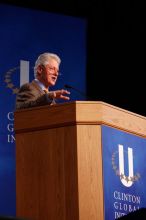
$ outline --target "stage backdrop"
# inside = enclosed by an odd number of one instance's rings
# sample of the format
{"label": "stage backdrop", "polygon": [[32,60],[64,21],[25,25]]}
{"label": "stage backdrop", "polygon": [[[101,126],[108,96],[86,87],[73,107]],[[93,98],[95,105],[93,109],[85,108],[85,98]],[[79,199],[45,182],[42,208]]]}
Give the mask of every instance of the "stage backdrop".
{"label": "stage backdrop", "polygon": [[[78,18],[50,13],[43,11],[35,10],[13,6],[0,4],[0,64],[0,104],[1,108],[0,113],[0,215],[16,215],[16,203],[15,168],[15,146],[14,123],[15,99],[20,85],[33,79],[33,68],[35,60],[40,53],[47,52],[57,53],[61,58],[62,62],[60,68],[61,74],[62,74],[58,80],[56,88],[52,89],[63,88],[64,84],[69,84],[77,88],[84,93],[86,93],[86,79],[85,75],[86,63],[86,20]],[[76,92],[71,90],[71,100],[85,100],[85,97],[81,96]]]}

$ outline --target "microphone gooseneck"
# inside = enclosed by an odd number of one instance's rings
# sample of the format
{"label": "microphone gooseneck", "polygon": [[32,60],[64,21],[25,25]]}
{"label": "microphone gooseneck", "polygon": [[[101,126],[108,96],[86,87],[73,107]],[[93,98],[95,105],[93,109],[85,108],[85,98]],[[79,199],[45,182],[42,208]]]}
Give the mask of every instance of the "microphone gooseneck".
{"label": "microphone gooseneck", "polygon": [[67,84],[65,84],[64,87],[70,89],[74,88],[73,87]]}
{"label": "microphone gooseneck", "polygon": [[63,86],[67,89],[72,89],[76,91],[85,98],[88,99],[90,98],[86,95],[86,94],[74,87],[70,85],[66,84]]}

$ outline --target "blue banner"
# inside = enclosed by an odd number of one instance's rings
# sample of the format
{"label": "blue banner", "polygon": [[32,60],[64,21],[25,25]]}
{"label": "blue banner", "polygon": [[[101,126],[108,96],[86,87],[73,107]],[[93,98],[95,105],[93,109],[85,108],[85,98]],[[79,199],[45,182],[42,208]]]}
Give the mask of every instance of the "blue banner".
{"label": "blue banner", "polygon": [[[56,85],[53,89],[63,88],[64,84],[69,84],[78,88],[86,94],[86,22],[84,19],[50,13],[42,11],[0,4],[0,25],[1,29],[0,46],[0,103],[1,107],[0,116],[0,193],[1,197],[0,202],[0,215],[16,215],[16,176],[15,171],[16,167],[15,160],[15,146],[14,123],[15,99],[20,85],[33,79],[33,69],[34,63],[40,53],[49,52],[58,54],[62,60],[60,68],[61,74],[62,74]],[[71,100],[84,100],[86,97],[81,97],[79,93],[71,92]]]}
{"label": "blue banner", "polygon": [[113,220],[125,215],[130,212],[138,210],[139,208],[146,207],[146,186],[145,188],[146,177],[145,173],[146,169],[146,165],[145,161],[146,155],[146,139],[132,134],[121,131],[120,130],[105,126],[102,126],[102,136],[103,158],[103,171],[104,193],[105,220]]}

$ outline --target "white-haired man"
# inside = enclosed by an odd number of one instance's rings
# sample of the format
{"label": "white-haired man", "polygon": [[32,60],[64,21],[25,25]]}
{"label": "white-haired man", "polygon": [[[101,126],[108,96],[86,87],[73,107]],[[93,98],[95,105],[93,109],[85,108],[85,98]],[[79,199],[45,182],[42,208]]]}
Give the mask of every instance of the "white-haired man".
{"label": "white-haired man", "polygon": [[49,91],[49,87],[54,86],[56,83],[59,73],[59,68],[61,61],[60,57],[57,55],[53,53],[47,53],[40,54],[35,63],[34,70],[34,74],[35,78],[32,82],[28,83],[25,84],[21,86],[16,98],[16,109],[19,109],[32,107],[50,104],[50,105],[55,103],[55,99],[60,99],[69,100],[69,96],[70,92],[66,90],[63,89],[54,91]]}

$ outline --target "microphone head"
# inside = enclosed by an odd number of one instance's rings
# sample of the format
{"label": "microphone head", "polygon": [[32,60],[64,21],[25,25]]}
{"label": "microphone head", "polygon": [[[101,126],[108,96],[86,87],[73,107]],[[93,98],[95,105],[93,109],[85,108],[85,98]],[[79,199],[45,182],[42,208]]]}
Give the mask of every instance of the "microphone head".
{"label": "microphone head", "polygon": [[64,87],[68,89],[69,89],[73,88],[69,85],[65,84]]}

